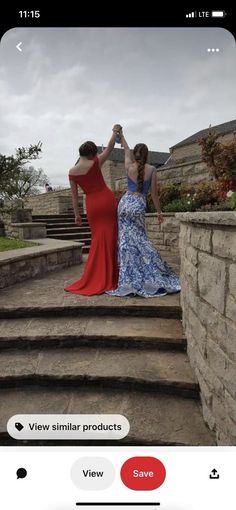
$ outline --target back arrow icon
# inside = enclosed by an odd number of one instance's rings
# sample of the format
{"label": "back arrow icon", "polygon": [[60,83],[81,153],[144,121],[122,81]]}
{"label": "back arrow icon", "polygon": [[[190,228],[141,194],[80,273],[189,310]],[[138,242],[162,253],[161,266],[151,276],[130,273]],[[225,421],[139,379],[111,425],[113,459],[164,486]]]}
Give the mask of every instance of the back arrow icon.
{"label": "back arrow icon", "polygon": [[17,49],[21,52],[22,52],[22,49],[20,47],[22,44],[22,42],[19,42],[16,46]]}

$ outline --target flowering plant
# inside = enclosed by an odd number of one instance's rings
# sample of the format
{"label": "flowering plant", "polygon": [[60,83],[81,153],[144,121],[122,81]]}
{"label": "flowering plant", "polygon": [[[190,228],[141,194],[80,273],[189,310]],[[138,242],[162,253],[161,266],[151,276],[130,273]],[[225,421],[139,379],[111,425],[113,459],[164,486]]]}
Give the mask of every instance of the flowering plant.
{"label": "flowering plant", "polygon": [[227,193],[228,202],[230,206],[231,209],[236,210],[236,192],[231,190],[230,189]]}

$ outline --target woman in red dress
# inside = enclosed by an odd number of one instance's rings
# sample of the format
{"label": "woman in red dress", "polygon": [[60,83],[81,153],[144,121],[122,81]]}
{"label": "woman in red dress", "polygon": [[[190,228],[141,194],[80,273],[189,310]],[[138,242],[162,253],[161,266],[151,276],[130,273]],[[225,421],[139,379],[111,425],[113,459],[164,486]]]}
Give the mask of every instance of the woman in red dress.
{"label": "woman in red dress", "polygon": [[82,221],[79,213],[78,204],[78,192],[77,185],[80,186],[86,195],[86,204],[87,216],[91,231],[91,245],[84,272],[82,278],[63,290],[76,294],[91,295],[102,294],[109,290],[116,288],[118,279],[117,250],[118,224],[117,226],[117,201],[113,193],[107,186],[105,182],[100,168],[107,159],[115,144],[116,137],[122,127],[116,124],[113,128],[113,133],[107,147],[102,153],[97,155],[97,147],[93,142],[89,141],[82,144],[79,150],[80,158],[78,162],[69,172],[69,177],[72,194],[72,198],[76,224],[81,225]]}

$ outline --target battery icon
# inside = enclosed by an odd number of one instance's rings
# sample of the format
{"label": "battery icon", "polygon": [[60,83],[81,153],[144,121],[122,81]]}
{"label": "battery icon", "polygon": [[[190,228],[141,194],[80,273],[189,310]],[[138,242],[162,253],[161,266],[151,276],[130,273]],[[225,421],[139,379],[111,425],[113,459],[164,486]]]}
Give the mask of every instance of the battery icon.
{"label": "battery icon", "polygon": [[211,11],[211,16],[214,18],[224,18],[226,15],[225,11]]}

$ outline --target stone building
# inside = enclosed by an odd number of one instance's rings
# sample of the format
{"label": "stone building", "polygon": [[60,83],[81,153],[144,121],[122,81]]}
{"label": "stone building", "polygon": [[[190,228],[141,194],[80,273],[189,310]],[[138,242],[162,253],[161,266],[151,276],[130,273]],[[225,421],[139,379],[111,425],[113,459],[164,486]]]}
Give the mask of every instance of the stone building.
{"label": "stone building", "polygon": [[[148,162],[157,168],[157,172],[158,180],[162,182],[189,183],[194,183],[208,181],[212,178],[209,173],[207,166],[202,160],[201,155],[201,148],[198,143],[199,138],[207,136],[210,128],[219,134],[218,140],[225,144],[231,142],[234,138],[236,134],[236,119],[231,121],[199,131],[178,143],[170,148],[170,153],[163,152],[149,151],[149,157]],[[69,188],[66,189],[25,198],[25,207],[31,207],[33,214],[63,214],[68,212],[72,207],[71,192]],[[126,174],[124,166],[124,149],[120,148],[115,148],[111,153],[109,158],[102,167],[102,172],[107,185],[114,191],[124,191],[127,187],[127,183]],[[79,194],[80,208],[85,207],[85,203],[82,191],[79,188]],[[99,145],[98,152],[104,150]]]}
{"label": "stone building", "polygon": [[226,144],[234,140],[236,133],[236,119],[225,123],[201,130],[176,144],[170,148],[170,155],[164,166],[159,169],[158,174],[158,180],[166,182],[170,181],[178,183],[194,183],[208,181],[211,179],[206,165],[201,158],[201,147],[198,142],[202,137],[206,137],[210,129],[214,131],[218,134],[218,141]]}
{"label": "stone building", "polygon": [[[124,149],[120,148],[115,148],[111,153],[108,159],[102,167],[102,172],[105,180],[107,184],[113,191],[122,190],[126,189],[127,185],[126,180],[126,172],[124,166]],[[161,167],[165,163],[169,157],[169,153],[161,152],[149,151],[149,157],[148,162],[157,168]],[[99,145],[98,150],[99,154],[103,149]]]}

